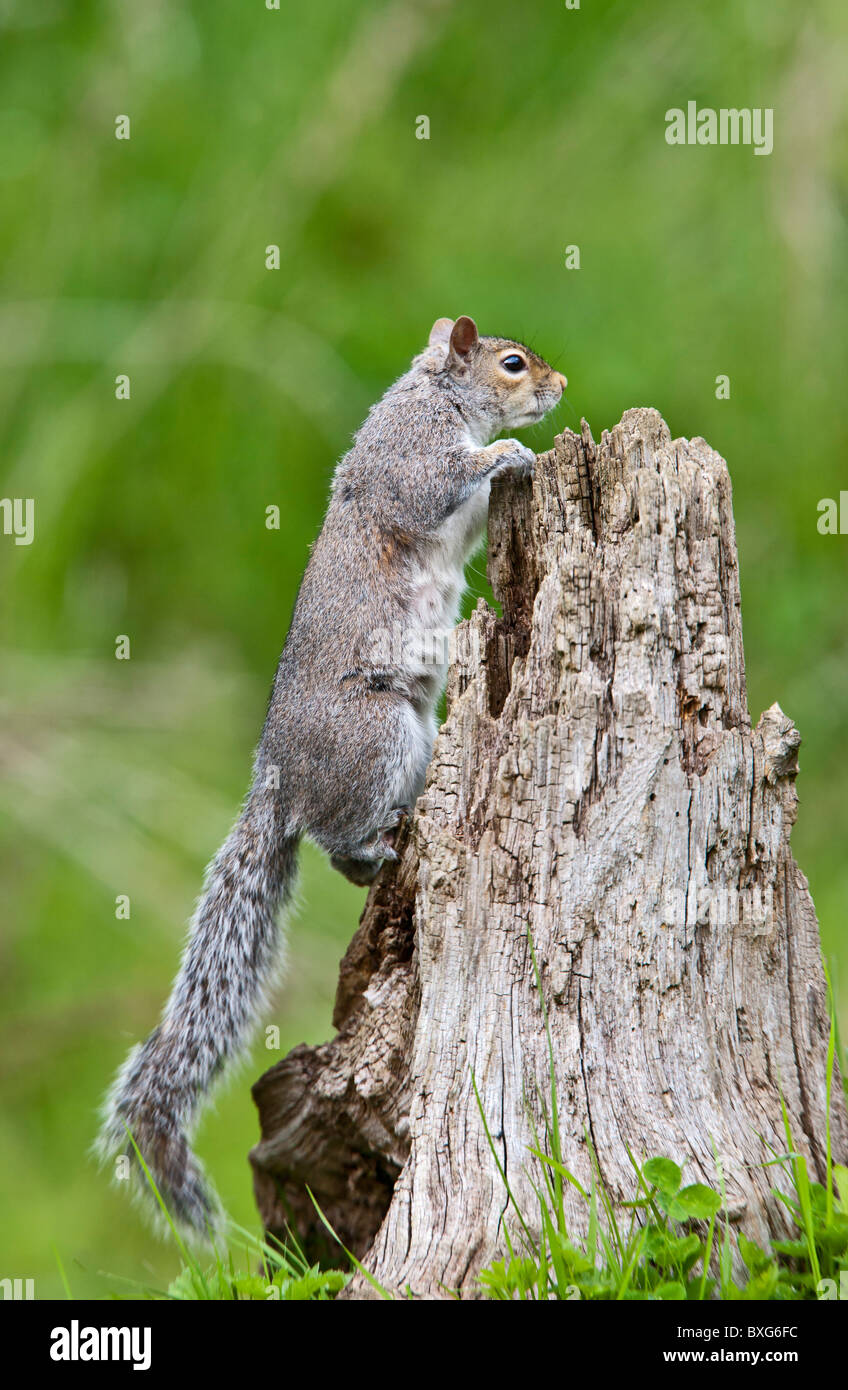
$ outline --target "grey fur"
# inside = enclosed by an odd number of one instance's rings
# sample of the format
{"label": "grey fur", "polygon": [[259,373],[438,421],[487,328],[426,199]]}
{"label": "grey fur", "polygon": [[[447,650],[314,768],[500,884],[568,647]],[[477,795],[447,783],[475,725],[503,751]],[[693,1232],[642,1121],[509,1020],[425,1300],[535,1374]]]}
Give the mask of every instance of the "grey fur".
{"label": "grey fur", "polygon": [[[188,1144],[201,1101],[227,1062],[243,1048],[266,1000],[279,956],[278,911],[292,896],[298,840],[306,834],[328,852],[335,867],[359,884],[372,881],[384,859],[394,857],[393,832],[403,814],[411,810],[423,786],[435,731],[434,711],[444,677],[444,664],[425,660],[415,636],[454,626],[463,586],[465,563],[483,535],[491,479],[506,469],[532,470],[534,455],[515,439],[488,443],[499,431],[538,421],[559,399],[566,381],[527,348],[508,339],[479,338],[473,320],[438,320],[426,348],[372,410],[336,471],[327,514],[304,575],[276,675],[245,810],[213,862],[163,1020],[145,1043],[132,1050],[109,1093],[98,1149],[104,1161],[132,1151],[126,1132],[130,1130],[172,1215],[188,1232],[202,1234],[217,1224],[221,1208]],[[403,635],[402,651],[377,651],[386,633]],[[526,366],[513,376],[501,364],[511,349]]]}

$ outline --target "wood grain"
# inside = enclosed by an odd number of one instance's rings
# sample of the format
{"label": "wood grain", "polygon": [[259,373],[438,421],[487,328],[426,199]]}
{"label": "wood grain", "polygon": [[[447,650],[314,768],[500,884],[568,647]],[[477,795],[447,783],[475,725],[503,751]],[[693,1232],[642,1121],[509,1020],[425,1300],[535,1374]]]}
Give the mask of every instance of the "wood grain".
{"label": "wood grain", "polygon": [[[260,1215],[277,1234],[290,1219],[312,1249],[338,1259],[303,1189],[307,1182],[338,1233],[389,1290],[437,1299],[453,1288],[476,1297],[479,1268],[504,1252],[504,1220],[515,1229],[474,1096],[475,1078],[493,1141],[529,1225],[535,1222],[533,1127],[545,1128],[541,1093],[550,1086],[547,1040],[527,942],[532,935],[551,1029],[564,1161],[588,1183],[592,1141],[608,1188],[621,1199],[634,1195],[631,1160],[663,1153],[686,1165],[686,1180],[717,1184],[715,1153],[720,1157],[732,1220],[760,1243],[787,1230],[771,1186],[785,1184],[763,1141],[784,1152],[781,1088],[796,1145],[823,1179],[828,1008],[814,904],[790,850],[799,734],[775,703],[752,729],[747,705],[735,534],[728,466],[702,439],[674,439],[656,411],[637,408],[599,441],[566,430],[538,460],[535,481],[497,483],[490,508],[489,574],[502,616],[482,602],[459,630],[448,690],[449,707],[414,821],[402,836],[400,864],[382,870],[341,968],[333,1040],[320,1048],[299,1047],[255,1084],[263,1138],[251,1154]],[[832,1118],[834,1156],[848,1159],[848,1124],[837,1077]],[[586,1227],[586,1206],[569,1193],[569,1225],[576,1236]],[[359,1276],[345,1297],[376,1296]]]}

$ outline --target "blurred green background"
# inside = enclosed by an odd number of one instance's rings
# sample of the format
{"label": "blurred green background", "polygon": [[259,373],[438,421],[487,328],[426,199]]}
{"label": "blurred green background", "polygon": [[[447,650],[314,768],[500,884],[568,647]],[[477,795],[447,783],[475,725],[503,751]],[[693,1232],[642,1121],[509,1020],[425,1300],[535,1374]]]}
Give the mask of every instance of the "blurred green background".
{"label": "blurred green background", "polygon": [[[51,1246],[59,1248],[75,1296],[104,1296],[102,1271],[163,1285],[178,1263],[86,1158],[102,1093],[129,1045],[152,1027],[167,992],[203,869],[236,813],[301,571],[322,517],[331,471],[367,409],[420,348],[435,317],[471,313],[484,331],[527,338],[569,376],[568,403],[525,438],[537,448],[585,414],[597,436],[632,405],[657,406],[676,434],[703,436],[728,459],[734,484],[751,714],[778,699],[804,735],[795,854],[810,879],[848,1033],[847,538],[817,534],[817,501],[848,487],[846,456],[846,16],[842,0],[719,0],[516,4],[513,0],[389,0],[268,10],[262,0],[144,3],[3,0],[0,10],[0,496],[35,498],[36,540],[29,548],[0,535],[2,989],[1,1274],[36,1278],[39,1298],[61,1291]],[[286,982],[273,1015],[282,1030],[281,1049],[328,1037],[337,966],[364,900],[307,848]],[[234,1217],[255,1223],[246,1153],[257,1133],[248,1083],[278,1056],[260,1045],[203,1125],[198,1144]],[[666,145],[664,111],[693,99],[702,106],[773,107],[775,152]],[[117,635],[131,637],[131,661],[114,660]],[[117,374],[130,374],[131,400],[115,400]],[[130,895],[131,920],[115,920],[116,895]],[[114,139],[117,115],[131,116],[131,140]],[[716,375],[730,375],[731,399],[715,399]],[[565,246],[580,246],[580,270],[565,269]],[[281,269],[265,269],[267,245],[280,245]],[[280,531],[264,527],[270,504],[281,507]],[[414,138],[419,115],[430,116],[430,140]]]}

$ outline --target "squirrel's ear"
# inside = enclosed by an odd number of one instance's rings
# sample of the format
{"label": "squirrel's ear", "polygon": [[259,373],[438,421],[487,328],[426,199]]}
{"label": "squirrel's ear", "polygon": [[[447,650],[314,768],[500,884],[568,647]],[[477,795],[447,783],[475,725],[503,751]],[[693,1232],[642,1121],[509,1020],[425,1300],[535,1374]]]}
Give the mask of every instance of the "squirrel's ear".
{"label": "squirrel's ear", "polygon": [[460,316],[453,325],[450,336],[450,351],[461,359],[467,358],[476,346],[478,342],[478,331],[474,320],[466,316]]}
{"label": "squirrel's ear", "polygon": [[428,342],[429,346],[441,345],[447,348],[449,344],[451,332],[454,326],[454,320],[449,318],[440,318],[434,324],[430,332]]}

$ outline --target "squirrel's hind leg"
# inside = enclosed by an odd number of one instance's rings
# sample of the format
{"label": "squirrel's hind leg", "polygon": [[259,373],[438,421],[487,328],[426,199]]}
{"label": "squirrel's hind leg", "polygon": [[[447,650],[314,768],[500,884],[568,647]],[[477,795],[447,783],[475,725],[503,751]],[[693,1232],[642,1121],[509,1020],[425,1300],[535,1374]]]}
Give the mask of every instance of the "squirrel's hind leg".
{"label": "squirrel's hind leg", "polygon": [[372,882],[384,860],[398,858],[394,846],[395,832],[403,817],[409,814],[420,792],[432,747],[432,729],[409,704],[388,696],[378,699],[371,696],[363,708],[361,721],[356,729],[356,756],[347,762],[342,788],[336,784],[333,800],[321,805],[321,783],[316,788],[318,795],[307,824],[309,837],[329,854],[334,867],[358,885]]}
{"label": "squirrel's hind leg", "polygon": [[342,874],[348,881],[358,886],[368,886],[375,880],[382,866],[382,860],[365,860],[347,856],[333,855],[330,859],[331,866]]}
{"label": "squirrel's hind leg", "polygon": [[350,853],[335,853],[331,855],[330,864],[350,881],[358,885],[367,885],[373,882],[385,860],[397,860],[398,856],[394,846],[396,830],[404,820],[412,814],[412,806],[404,805],[393,809],[373,840],[353,846]]}

